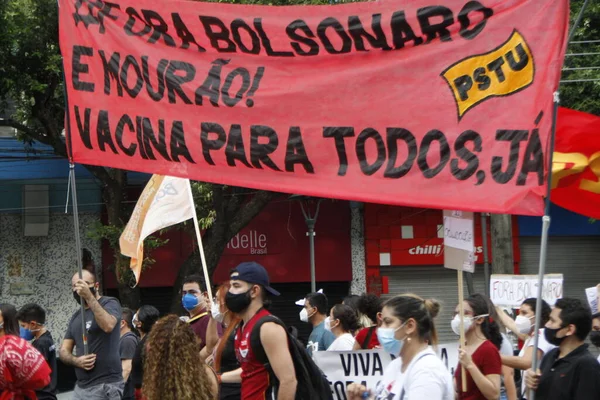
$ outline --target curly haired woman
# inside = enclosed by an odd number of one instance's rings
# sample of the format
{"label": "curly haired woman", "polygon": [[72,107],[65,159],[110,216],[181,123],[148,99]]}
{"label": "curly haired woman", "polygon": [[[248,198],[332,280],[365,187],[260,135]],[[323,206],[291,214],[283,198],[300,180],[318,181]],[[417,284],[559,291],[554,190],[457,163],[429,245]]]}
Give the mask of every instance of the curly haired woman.
{"label": "curly haired woman", "polygon": [[174,315],[169,315],[159,320],[152,329],[148,338],[144,368],[143,393],[147,400],[179,400],[183,399],[210,400],[217,398],[218,389],[216,376],[212,369],[200,358],[200,348],[191,327]]}

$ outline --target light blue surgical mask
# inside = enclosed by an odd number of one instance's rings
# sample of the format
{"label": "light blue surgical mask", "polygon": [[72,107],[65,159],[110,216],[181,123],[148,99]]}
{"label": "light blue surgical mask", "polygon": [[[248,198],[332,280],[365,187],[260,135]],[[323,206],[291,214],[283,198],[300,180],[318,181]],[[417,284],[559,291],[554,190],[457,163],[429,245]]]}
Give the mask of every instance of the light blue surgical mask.
{"label": "light blue surgical mask", "polygon": [[20,327],[20,337],[25,340],[28,341],[30,341],[34,339],[34,335],[32,331],[31,330],[26,328]]}
{"label": "light blue surgical mask", "polygon": [[403,341],[395,338],[395,333],[404,326],[406,322],[396,329],[392,328],[377,328],[377,335],[379,342],[382,346],[386,352],[395,356],[399,355],[404,343]]}
{"label": "light blue surgical mask", "polygon": [[198,298],[192,294],[188,293],[182,297],[182,305],[186,310],[190,311],[194,309],[198,306],[199,302]]}

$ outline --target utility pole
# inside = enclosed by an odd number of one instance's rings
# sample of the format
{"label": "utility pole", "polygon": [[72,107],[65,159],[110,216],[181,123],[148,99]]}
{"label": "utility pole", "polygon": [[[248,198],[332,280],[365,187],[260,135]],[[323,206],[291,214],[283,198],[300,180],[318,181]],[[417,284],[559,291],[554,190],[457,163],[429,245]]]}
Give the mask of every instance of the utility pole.
{"label": "utility pole", "polygon": [[514,269],[513,240],[512,233],[512,216],[504,214],[491,214],[491,232],[492,266],[492,273],[497,274],[514,274]]}

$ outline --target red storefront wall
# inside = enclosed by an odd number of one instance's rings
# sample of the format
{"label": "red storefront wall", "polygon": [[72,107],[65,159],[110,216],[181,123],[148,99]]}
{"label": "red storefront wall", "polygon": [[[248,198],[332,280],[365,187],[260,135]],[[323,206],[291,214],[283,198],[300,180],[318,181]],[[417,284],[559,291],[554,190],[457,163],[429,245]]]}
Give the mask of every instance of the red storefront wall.
{"label": "red storefront wall", "polygon": [[[243,261],[256,261],[263,265],[269,273],[271,281],[276,283],[293,282],[310,282],[309,242],[306,226],[299,203],[285,200],[271,203],[244,229],[230,241],[213,276],[213,284],[225,281],[228,277],[230,270]],[[350,281],[352,277],[351,264],[350,229],[350,216],[349,203],[342,201],[322,201],[315,229],[315,258],[317,281],[328,282]],[[162,236],[170,241],[164,246],[150,253],[156,262],[151,268],[143,272],[140,282],[140,287],[165,287],[172,286],[176,278],[179,266],[187,259],[196,245],[195,239],[180,229],[171,229]],[[107,270],[112,263],[112,250],[105,244],[103,248],[104,282],[107,289],[116,287],[115,275]]]}
{"label": "red storefront wall", "polygon": [[[367,274],[367,283],[371,282],[375,285],[381,284],[380,278],[381,255],[385,259],[389,253],[390,266],[414,266],[423,265],[438,266],[444,264],[443,239],[438,237],[438,230],[443,223],[442,210],[387,206],[374,204],[365,204],[365,239]],[[475,215],[474,223],[475,231],[476,263],[483,264],[484,260],[480,213]],[[513,215],[513,244],[515,264],[514,269],[516,275],[519,271],[518,265],[520,258],[520,252],[518,242],[518,233],[517,218]],[[488,246],[491,242],[490,226],[488,222],[487,230]],[[412,231],[412,238],[406,238],[406,234]],[[491,249],[489,249],[489,259],[492,259]],[[385,278],[382,286],[385,287]],[[403,226],[405,231],[403,236]]]}

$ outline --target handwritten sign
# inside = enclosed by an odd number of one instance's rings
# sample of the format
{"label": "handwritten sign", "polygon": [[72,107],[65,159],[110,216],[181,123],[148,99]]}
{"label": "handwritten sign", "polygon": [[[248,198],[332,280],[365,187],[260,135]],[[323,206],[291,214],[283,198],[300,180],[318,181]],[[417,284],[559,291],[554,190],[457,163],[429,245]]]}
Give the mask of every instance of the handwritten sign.
{"label": "handwritten sign", "polygon": [[324,373],[331,386],[334,400],[347,400],[346,387],[352,383],[357,382],[367,387],[367,389],[374,390],[382,379],[384,372],[387,367],[395,357],[381,349],[375,350],[335,352],[328,351],[312,353],[314,360]]}
{"label": "handwritten sign", "polygon": [[473,223],[473,219],[460,218],[448,216],[444,216],[444,245],[472,252],[474,247]]}
{"label": "handwritten sign", "polygon": [[592,313],[596,313],[600,311],[598,305],[598,300],[600,292],[598,288],[596,287],[592,287],[590,288],[586,288],[585,290],[587,299],[591,309]]}
{"label": "handwritten sign", "polygon": [[[490,294],[492,302],[496,305],[509,307],[518,308],[525,299],[530,298],[537,297],[538,291],[538,275],[499,275],[493,274],[490,280]],[[542,292],[542,297],[549,305],[554,305],[557,299],[561,298],[563,294],[563,274],[549,274],[544,276]]]}
{"label": "handwritten sign", "polygon": [[442,344],[438,344],[437,348],[435,349],[438,356],[444,363],[450,374],[453,376],[456,368],[458,364],[458,357],[459,345],[458,341],[450,343]]}
{"label": "handwritten sign", "polygon": [[473,212],[452,211],[444,210],[444,262],[445,268],[460,270],[473,273],[475,261],[474,250],[474,237],[473,216]]}

